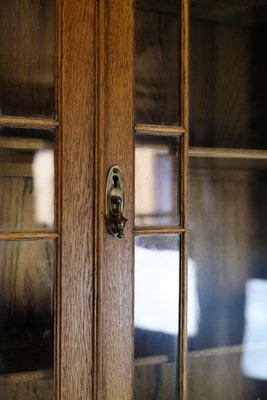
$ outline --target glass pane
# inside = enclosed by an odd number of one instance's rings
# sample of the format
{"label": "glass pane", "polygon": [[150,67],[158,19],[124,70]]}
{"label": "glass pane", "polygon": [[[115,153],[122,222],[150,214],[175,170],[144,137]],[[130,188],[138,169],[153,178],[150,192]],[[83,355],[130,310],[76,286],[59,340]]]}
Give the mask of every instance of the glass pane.
{"label": "glass pane", "polygon": [[[0,241],[0,272],[1,276],[0,285],[0,337],[0,383],[20,384],[21,380],[28,380],[27,389],[31,393],[31,385],[36,385],[35,379],[39,380],[42,370],[47,379],[48,370],[53,369],[53,288],[54,254],[54,242],[50,240],[38,240],[34,241]],[[47,389],[47,399],[52,399],[51,385],[46,383]],[[8,389],[0,386],[0,393],[6,393]],[[21,399],[14,394],[7,399]]]}
{"label": "glass pane", "polygon": [[135,242],[135,358],[135,400],[154,400],[173,400],[177,398],[178,375],[178,324],[179,288],[179,235],[151,235],[149,236],[137,236]]}
{"label": "glass pane", "polygon": [[180,53],[181,49],[180,42],[180,0],[174,0],[156,1],[142,0],[138,0],[136,12],[136,123],[176,125],[180,123]]}
{"label": "glass pane", "polygon": [[179,191],[180,173],[180,137],[154,136],[149,136],[137,134],[136,138],[135,159],[135,224],[138,226],[144,226],[175,225],[179,224],[180,214],[180,195]]}
{"label": "glass pane", "polygon": [[53,400],[53,379],[48,380],[44,379],[42,380],[38,380],[26,382],[22,382],[15,384],[9,385],[11,384],[0,385],[0,398],[4,400],[47,400]]}
{"label": "glass pane", "polygon": [[48,130],[0,127],[0,230],[49,230],[53,229],[54,223],[54,135],[53,130]]}
{"label": "glass pane", "polygon": [[54,117],[54,102],[55,93],[54,74],[55,64],[54,60],[55,44],[55,6],[53,0],[26,0],[22,1],[12,0],[0,0],[0,35],[1,39],[0,54],[0,115],[28,116],[39,117]]}
{"label": "glass pane", "polygon": [[188,400],[224,400],[226,388],[230,388],[226,397],[237,400],[266,399],[267,389],[267,256],[266,248],[267,234],[267,155],[265,151],[258,159],[249,159],[250,153],[238,159],[216,158],[191,158],[190,169],[190,205],[189,210],[190,222],[188,323],[189,353]]}
{"label": "glass pane", "polygon": [[266,111],[267,97],[267,4],[267,0],[257,1],[253,0],[243,1],[236,0],[228,1],[210,1],[190,0],[190,86],[190,144],[194,146],[267,149],[267,115]]}

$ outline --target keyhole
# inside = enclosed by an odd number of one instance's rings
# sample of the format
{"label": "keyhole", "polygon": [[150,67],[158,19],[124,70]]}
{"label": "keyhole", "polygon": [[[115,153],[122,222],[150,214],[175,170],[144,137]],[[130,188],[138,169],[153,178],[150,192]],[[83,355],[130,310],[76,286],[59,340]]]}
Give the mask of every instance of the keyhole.
{"label": "keyhole", "polygon": [[113,175],[114,188],[118,188],[118,181],[119,179],[117,175]]}

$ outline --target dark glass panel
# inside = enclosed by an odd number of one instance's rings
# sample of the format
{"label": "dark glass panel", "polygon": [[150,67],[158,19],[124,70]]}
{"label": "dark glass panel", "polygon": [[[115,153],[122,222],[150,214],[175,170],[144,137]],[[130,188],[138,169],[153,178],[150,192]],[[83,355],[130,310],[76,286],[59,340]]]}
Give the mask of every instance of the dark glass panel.
{"label": "dark glass panel", "polygon": [[251,0],[247,1],[226,1],[220,0],[210,1],[190,0],[190,86],[190,146],[262,149],[267,149],[267,115],[266,111],[267,93],[267,2]]}
{"label": "dark glass panel", "polygon": [[154,124],[161,125],[180,125],[180,55],[181,51],[180,38],[180,2],[175,0],[156,1],[142,0],[138,0],[136,14],[136,123]]}
{"label": "dark glass panel", "polygon": [[13,0],[1,0],[0,6],[0,115],[42,117],[54,117],[55,91],[54,75],[55,63],[54,59],[55,43],[55,4],[54,0],[25,0],[21,1]]}
{"label": "dark glass panel", "polygon": [[224,157],[192,157],[190,163],[190,200],[189,207],[190,225],[188,307],[189,365],[188,396],[189,400],[223,400],[225,396],[224,388],[229,388],[229,398],[239,400],[266,399],[267,385],[267,256],[266,248],[267,242],[267,208],[267,154],[260,151],[256,159],[256,153],[250,158],[252,153],[244,152],[243,157],[231,158],[227,152]]}
{"label": "dark glass panel", "polygon": [[53,369],[53,285],[54,263],[54,242],[50,240],[37,240],[35,241],[0,241],[0,271],[1,275],[0,290],[0,381],[2,375],[30,371]]}

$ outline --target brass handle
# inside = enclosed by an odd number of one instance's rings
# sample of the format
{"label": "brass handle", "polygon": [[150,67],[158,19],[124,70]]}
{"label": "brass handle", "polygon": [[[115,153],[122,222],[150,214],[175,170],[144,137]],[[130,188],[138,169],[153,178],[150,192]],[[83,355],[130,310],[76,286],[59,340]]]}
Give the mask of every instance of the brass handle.
{"label": "brass handle", "polygon": [[110,222],[113,228],[113,233],[115,233],[119,239],[124,237],[124,228],[127,221],[127,220],[122,214],[122,199],[118,196],[112,196],[111,198],[111,202],[114,206],[111,212],[110,217]]}
{"label": "brass handle", "polygon": [[118,166],[114,166],[110,168],[107,179],[106,190],[105,208],[106,212],[106,218],[107,226],[111,234],[119,238],[124,238],[124,230],[127,220],[124,216],[125,206],[124,183],[121,171]]}

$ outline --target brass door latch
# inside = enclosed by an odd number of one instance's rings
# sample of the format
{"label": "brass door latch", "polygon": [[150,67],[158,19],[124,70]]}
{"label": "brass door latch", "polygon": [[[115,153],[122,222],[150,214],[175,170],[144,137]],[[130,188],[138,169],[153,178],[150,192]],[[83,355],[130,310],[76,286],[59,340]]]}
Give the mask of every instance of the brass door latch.
{"label": "brass door latch", "polygon": [[113,165],[110,169],[108,173],[106,184],[105,209],[105,213],[106,221],[108,229],[113,236],[120,238],[124,238],[124,230],[127,220],[124,216],[125,208],[125,196],[124,183],[121,170],[117,165]]}

